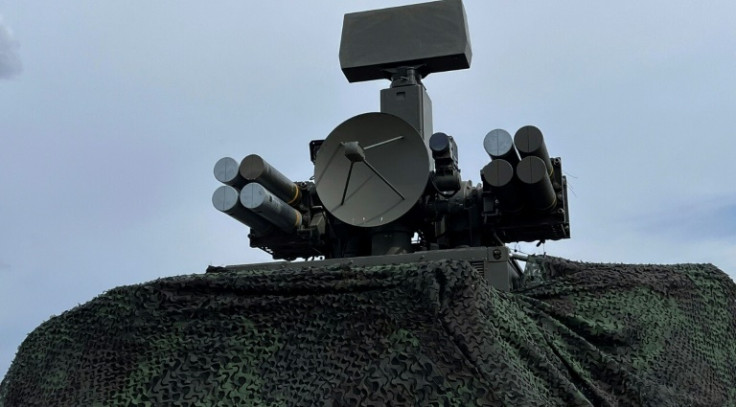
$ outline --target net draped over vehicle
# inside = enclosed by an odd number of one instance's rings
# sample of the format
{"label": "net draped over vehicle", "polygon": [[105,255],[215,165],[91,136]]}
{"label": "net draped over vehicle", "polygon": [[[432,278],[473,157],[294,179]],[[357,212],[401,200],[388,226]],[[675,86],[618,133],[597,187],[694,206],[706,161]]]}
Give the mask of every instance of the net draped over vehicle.
{"label": "net draped over vehicle", "polygon": [[116,288],[41,325],[26,338],[0,387],[0,407],[95,405],[115,406],[256,405],[650,405],[655,406],[736,404],[736,325],[736,287],[727,275],[711,265],[635,265],[582,263],[547,257],[531,257],[519,289],[510,292],[494,289],[468,262],[446,261],[381,266],[287,267],[280,271],[235,271],[166,278],[143,284]]}

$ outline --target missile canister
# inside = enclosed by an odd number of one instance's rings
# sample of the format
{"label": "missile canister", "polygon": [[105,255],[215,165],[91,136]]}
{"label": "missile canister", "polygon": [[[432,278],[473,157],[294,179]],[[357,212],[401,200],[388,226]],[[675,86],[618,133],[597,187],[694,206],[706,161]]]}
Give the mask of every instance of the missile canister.
{"label": "missile canister", "polygon": [[301,213],[288,205],[260,184],[254,182],[246,185],[240,192],[240,201],[245,208],[261,216],[261,217],[285,232],[291,232],[302,223],[302,218]]}
{"label": "missile canister", "polygon": [[263,186],[277,197],[289,205],[295,206],[299,204],[300,198],[300,191],[297,185],[270,165],[261,157],[255,154],[252,154],[245,157],[241,163],[239,169],[239,173],[248,183],[255,182]]}
{"label": "missile canister", "polygon": [[259,232],[265,233],[275,228],[270,223],[255,213],[247,209],[241,204],[239,199],[240,193],[236,188],[227,185],[223,185],[216,189],[212,197],[212,202],[216,209],[229,215],[249,227]]}
{"label": "missile canister", "polygon": [[541,211],[546,211],[552,209],[556,204],[557,197],[547,171],[546,165],[542,159],[536,156],[527,156],[520,161],[516,168],[516,173],[524,188],[526,190],[527,200],[532,208]]}
{"label": "missile canister", "polygon": [[214,174],[216,179],[226,185],[228,185],[239,189],[246,184],[246,180],[239,174],[239,165],[237,161],[230,157],[224,157],[217,161],[214,167]]}
{"label": "missile canister", "polygon": [[514,137],[514,143],[522,158],[530,156],[535,156],[541,159],[545,165],[549,176],[551,176],[553,172],[553,168],[545,142],[541,131],[535,126],[528,125],[521,128],[517,131]]}
{"label": "missile canister", "polygon": [[509,212],[517,212],[523,207],[523,194],[520,190],[518,181],[514,177],[514,171],[513,167],[508,161],[498,158],[493,160],[481,170],[481,178],[490,188],[496,196],[502,209]]}
{"label": "missile canister", "polygon": [[502,129],[496,129],[491,131],[485,136],[483,144],[486,151],[492,160],[498,159],[502,159],[508,162],[513,168],[520,160],[519,155],[514,145],[513,137],[506,131]]}

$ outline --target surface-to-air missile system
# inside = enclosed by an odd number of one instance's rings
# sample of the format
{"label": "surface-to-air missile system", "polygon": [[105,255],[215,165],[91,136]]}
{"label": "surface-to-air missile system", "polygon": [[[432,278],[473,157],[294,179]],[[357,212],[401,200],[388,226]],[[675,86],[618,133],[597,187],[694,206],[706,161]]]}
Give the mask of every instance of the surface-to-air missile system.
{"label": "surface-to-air missile system", "polygon": [[[310,266],[333,264],[351,259],[352,264],[372,265],[410,262],[422,259],[460,259],[472,262],[496,288],[509,290],[522,272],[504,244],[510,242],[556,240],[570,237],[566,178],[562,173],[561,158],[551,158],[541,131],[532,125],[520,128],[513,137],[503,129],[491,130],[482,143],[491,160],[480,172],[481,185],[462,180],[457,146],[452,136],[433,130],[431,101],[422,82],[428,74],[470,68],[471,48],[464,8],[460,1],[441,1],[417,5],[347,14],[344,20],[340,49],[340,65],[348,81],[390,80],[390,87],[380,92],[380,111],[356,115],[337,126],[325,139],[309,141],[309,155],[315,167],[310,181],[293,182],[257,155],[248,155],[240,162],[226,156],[215,164],[215,177],[225,185],[218,188],[212,198],[215,207],[250,227],[250,245],[271,253],[275,259],[317,258],[334,259]],[[283,264],[257,265],[237,267],[279,267]]]}
{"label": "surface-to-air missile system", "polygon": [[570,237],[566,183],[559,158],[550,157],[540,130],[525,125],[512,136],[504,130],[491,130],[482,142],[491,162],[480,170],[481,185],[461,179],[456,143],[449,134],[433,131],[431,103],[422,82],[428,74],[470,67],[471,53],[464,8],[460,0],[447,0],[345,15],[339,59],[348,81],[390,79],[390,87],[381,91],[381,112],[361,114],[338,125],[325,139],[308,142],[315,175],[307,181],[292,182],[256,154],[238,161],[225,157],[215,164],[215,177],[224,184],[213,193],[213,206],[250,227],[250,245],[269,252],[281,262],[209,268],[207,273],[172,277],[134,286],[118,287],[41,325],[25,339],[0,387],[0,407],[33,406],[400,406],[736,406],[736,286],[726,274],[711,265],[635,265],[584,263],[544,256],[528,256],[524,270],[504,244],[511,242],[561,239]]}

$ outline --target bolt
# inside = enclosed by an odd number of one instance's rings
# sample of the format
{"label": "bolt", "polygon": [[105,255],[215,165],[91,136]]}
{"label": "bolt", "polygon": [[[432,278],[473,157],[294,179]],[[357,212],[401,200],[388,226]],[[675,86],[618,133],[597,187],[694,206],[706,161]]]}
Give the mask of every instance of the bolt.
{"label": "bolt", "polygon": [[493,256],[495,260],[500,260],[502,256],[502,253],[500,249],[495,249],[493,252]]}

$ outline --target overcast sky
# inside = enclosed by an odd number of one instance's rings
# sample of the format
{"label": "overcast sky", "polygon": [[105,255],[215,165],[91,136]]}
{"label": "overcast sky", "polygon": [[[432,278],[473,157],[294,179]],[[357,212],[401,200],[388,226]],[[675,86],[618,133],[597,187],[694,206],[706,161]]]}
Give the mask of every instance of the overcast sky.
{"label": "overcast sky", "polygon": [[[0,378],[4,375],[23,337],[44,321],[117,286],[144,282],[161,277],[204,272],[206,266],[266,261],[270,257],[248,246],[247,228],[212,208],[211,194],[218,185],[211,170],[218,158],[259,153],[293,180],[306,180],[313,174],[307,148],[309,140],[324,138],[339,123],[357,114],[379,110],[379,92],[388,81],[348,84],[339,68],[338,50],[343,13],[413,3],[409,1],[275,1],[263,2],[85,1],[25,2],[0,0],[0,345]],[[529,123],[542,129],[552,156],[561,156],[569,184],[572,239],[517,248],[587,261],[665,263],[709,261],[733,276],[736,271],[736,4],[733,0],[617,2],[547,1],[507,2],[465,0],[473,51],[471,69],[431,75],[424,81],[433,102],[434,129],[453,135],[458,143],[463,177],[479,182],[479,170],[489,161],[481,146],[486,132],[499,127],[512,132]]]}

